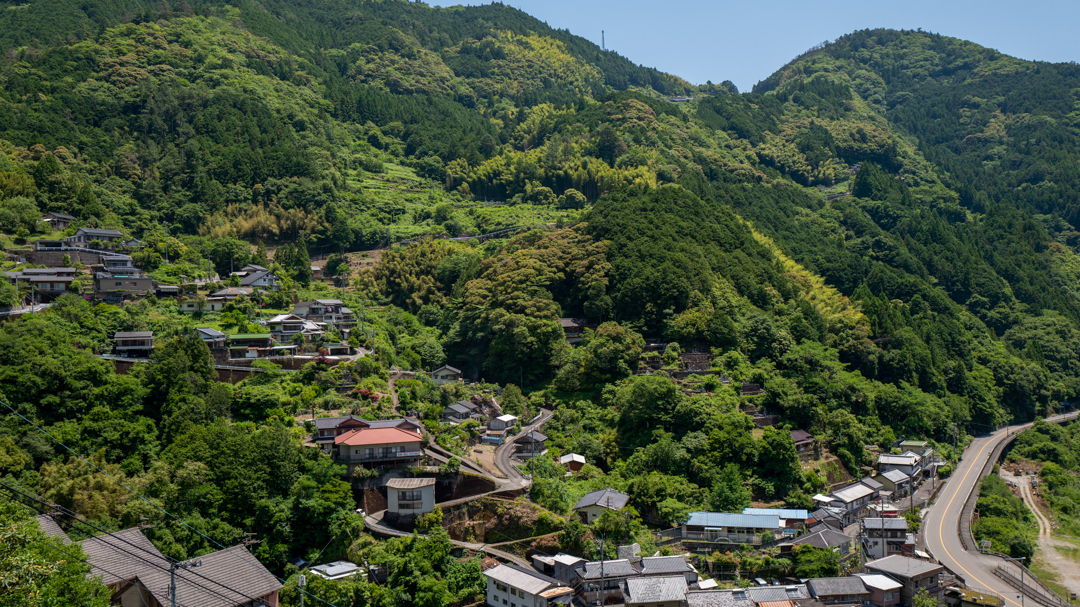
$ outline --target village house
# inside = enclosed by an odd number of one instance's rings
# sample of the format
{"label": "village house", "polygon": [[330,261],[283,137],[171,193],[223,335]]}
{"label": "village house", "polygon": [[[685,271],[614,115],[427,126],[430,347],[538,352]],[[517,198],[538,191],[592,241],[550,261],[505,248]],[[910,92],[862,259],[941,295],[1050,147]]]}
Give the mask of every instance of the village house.
{"label": "village house", "polygon": [[576,578],[573,584],[579,601],[587,605],[606,604],[614,602],[623,603],[625,598],[623,591],[625,580],[638,577],[642,574],[629,559],[618,559],[601,562],[588,562],[583,564],[575,570]]}
{"label": "village house", "polygon": [[793,551],[794,547],[804,545],[835,552],[839,555],[840,559],[843,560],[855,554],[854,547],[855,542],[854,538],[822,524],[795,539],[785,543],[779,546],[781,555],[790,555]]}
{"label": "village house", "polygon": [[588,325],[586,319],[576,318],[559,318],[560,325],[564,332],[566,342],[571,345],[575,345],[579,344],[584,340],[586,329]]}
{"label": "village house", "polygon": [[226,348],[226,341],[227,337],[223,332],[207,327],[196,327],[195,330],[197,336],[201,338],[210,350],[222,349]]}
{"label": "village house", "polygon": [[486,570],[482,573],[487,578],[486,591],[486,604],[490,607],[508,607],[513,604],[519,607],[551,607],[568,604],[573,592],[571,588],[563,585],[557,580],[519,566],[500,563],[498,566]]}
{"label": "village house", "polygon": [[335,299],[319,299],[309,302],[300,302],[294,305],[292,313],[314,322],[333,325],[339,330],[349,329],[356,325],[354,314],[342,301]]}
{"label": "village house", "polygon": [[274,347],[273,337],[269,333],[249,334],[238,334],[227,335],[226,341],[229,352],[229,357],[233,359],[256,358],[260,358],[260,351],[262,351],[264,356]]}
{"label": "village house", "polygon": [[64,238],[64,244],[69,245],[87,247],[95,241],[102,243],[103,246],[111,248],[112,244],[119,244],[123,237],[119,231],[110,229],[105,229],[87,228],[83,227],[77,229],[74,235]]}
{"label": "village house", "polygon": [[336,437],[348,431],[369,428],[398,428],[422,436],[421,428],[418,424],[406,419],[374,420],[366,420],[350,415],[341,417],[327,417],[317,418],[313,421],[314,431],[312,440],[328,453],[332,448]]}
{"label": "village house", "polygon": [[61,231],[66,230],[69,225],[77,220],[76,218],[70,215],[56,212],[47,212],[42,218],[42,222],[47,223],[52,231]]}
{"label": "village house", "polygon": [[35,301],[46,301],[72,290],[72,284],[75,279],[75,268],[24,268],[20,270],[3,272],[7,279],[18,287],[28,288]]}
{"label": "village house", "polygon": [[569,472],[576,472],[581,470],[586,463],[585,457],[582,455],[574,453],[566,454],[560,457],[560,465],[566,466]]}
{"label": "village house", "polygon": [[682,526],[682,539],[721,542],[748,543],[754,544],[761,543],[764,533],[774,537],[782,530],[779,516],[706,512],[693,512]]}
{"label": "village house", "polygon": [[305,319],[295,314],[281,314],[267,320],[265,326],[278,341],[292,341],[299,333],[307,343],[325,334],[323,329],[313,321]]}
{"label": "village house", "polygon": [[404,519],[414,519],[435,509],[435,478],[395,478],[386,481],[387,495],[387,514],[392,515],[400,522]]}
{"label": "village house", "polygon": [[470,419],[481,419],[482,415],[479,411],[478,406],[467,400],[462,400],[446,406],[442,412],[442,420],[447,423],[461,423]]}
{"label": "village house", "polygon": [[431,376],[432,380],[438,385],[443,385],[449,383],[456,383],[462,381],[462,372],[458,369],[448,365],[444,365],[432,371]]}
{"label": "village house", "polygon": [[247,264],[239,270],[231,272],[230,276],[239,276],[237,277],[242,278],[258,272],[265,272],[269,270],[261,265],[253,264]]}
{"label": "village house", "polygon": [[269,270],[262,270],[257,272],[253,272],[240,279],[240,286],[255,289],[269,289],[276,292],[280,287],[278,277]]}
{"label": "village house", "polygon": [[94,292],[96,297],[103,298],[110,296],[123,298],[125,296],[142,297],[155,290],[155,284],[152,278],[136,268],[130,267],[110,267],[105,270],[94,274]]}
{"label": "village house", "polygon": [[814,448],[816,442],[813,436],[808,432],[804,430],[795,430],[790,432],[791,439],[794,443],[800,459],[813,459],[815,450]]}
{"label": "village house", "polygon": [[[113,604],[122,606],[167,607],[173,604],[168,592],[171,583],[170,562],[137,527],[86,539],[79,543],[91,567],[91,575],[99,578],[109,589]],[[238,607],[256,604],[278,606],[278,593],[283,585],[241,545],[197,557],[201,563],[194,576],[189,569],[178,569],[175,574],[177,603],[184,605],[211,605],[223,607]],[[43,532],[68,544],[73,543],[51,517],[42,515],[37,517]],[[205,580],[229,580],[228,584],[217,584],[211,590]]]}
{"label": "village house", "polygon": [[742,514],[763,515],[775,515],[779,517],[781,522],[781,527],[783,535],[796,535],[800,530],[805,529],[810,518],[809,511],[802,509],[777,509],[755,508],[748,507],[743,509]]}
{"label": "village house", "polygon": [[819,524],[823,524],[835,530],[843,530],[844,527],[841,510],[826,506],[812,512],[808,521],[808,526],[813,527]]}
{"label": "village house", "polygon": [[683,576],[663,576],[661,577],[644,577],[630,578],[625,581],[625,607],[679,607],[685,604],[685,596],[689,586]]}
{"label": "village house", "polygon": [[883,484],[870,477],[866,477],[858,481],[872,490],[871,500],[876,500],[880,498],[884,488]]}
{"label": "village house", "polygon": [[698,583],[699,575],[696,569],[687,561],[686,557],[679,555],[672,556],[643,557],[638,564],[642,576],[661,576],[678,575],[682,577],[687,584]]}
{"label": "village house", "polygon": [[[834,491],[828,496],[824,496],[828,501],[827,505],[832,505],[842,510],[842,519],[845,526],[853,523],[867,515],[867,505],[872,501],[873,489],[860,483],[856,483],[839,490]],[[822,496],[814,496],[820,501]]]}
{"label": "village house", "polygon": [[152,356],[154,345],[154,335],[152,331],[137,331],[133,332],[116,332],[113,337],[114,345],[114,352],[117,356],[139,358],[148,358]]}
{"label": "village house", "polygon": [[221,298],[227,301],[233,301],[242,296],[249,297],[254,293],[254,288],[242,286],[240,287],[229,287],[221,289],[211,294],[211,298]]}
{"label": "village house", "polygon": [[913,597],[919,590],[925,590],[931,597],[941,602],[944,589],[940,584],[941,574],[945,572],[943,566],[918,559],[898,555],[894,555],[865,563],[865,569],[871,573],[880,573],[891,577],[903,585],[900,591],[900,606],[909,607],[913,604]]}
{"label": "village house", "polygon": [[908,521],[901,517],[890,517],[888,518],[864,518],[862,524],[866,539],[864,546],[869,558],[880,559],[893,555],[914,556],[914,540],[908,535]]}
{"label": "village house", "polygon": [[604,511],[619,511],[627,505],[629,498],[627,494],[608,488],[591,492],[583,496],[572,509],[581,517],[583,523],[592,524]]}
{"label": "village house", "polygon": [[503,431],[514,427],[518,421],[518,417],[509,414],[505,414],[492,419],[488,424],[488,430]]}
{"label": "village house", "polygon": [[193,314],[210,312],[214,313],[221,312],[224,308],[227,302],[224,297],[207,297],[201,308],[198,301],[193,298],[185,299],[179,302],[179,311],[182,313]]}
{"label": "village house", "polygon": [[858,573],[854,575],[860,578],[870,593],[868,600],[870,604],[876,607],[894,607],[900,604],[900,590],[903,585],[895,580],[885,575],[874,573]]}
{"label": "village house", "polygon": [[423,458],[422,437],[413,432],[395,427],[387,428],[366,428],[354,429],[337,436],[334,442],[337,449],[336,459],[339,463],[351,465],[362,465],[366,467],[387,467],[397,470],[418,466]]}
{"label": "village house", "polygon": [[931,454],[932,450],[928,441],[914,440],[905,440],[900,443],[899,448],[903,453],[910,452],[920,456],[926,456]]}
{"label": "village house", "polygon": [[520,458],[530,458],[536,456],[544,456],[547,452],[546,443],[548,437],[538,431],[534,430],[521,436],[514,442],[516,449],[514,456]]}
{"label": "village house", "polygon": [[861,579],[853,576],[848,577],[816,578],[807,581],[806,585],[812,596],[824,605],[846,605],[861,606],[863,601],[869,598],[870,592],[865,586]]}
{"label": "village house", "polygon": [[912,479],[901,470],[893,469],[878,474],[873,479],[882,484],[883,490],[888,492],[894,500],[895,499],[910,495],[913,486]]}

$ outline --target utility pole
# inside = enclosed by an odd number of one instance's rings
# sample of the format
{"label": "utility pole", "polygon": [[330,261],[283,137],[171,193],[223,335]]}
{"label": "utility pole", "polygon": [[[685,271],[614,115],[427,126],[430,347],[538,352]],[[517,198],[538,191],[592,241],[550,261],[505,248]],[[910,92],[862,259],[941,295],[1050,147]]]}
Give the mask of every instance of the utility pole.
{"label": "utility pole", "polygon": [[1020,589],[1021,607],[1024,607],[1024,572],[1025,566],[1021,563],[1028,557],[1009,558],[1011,557],[1000,557],[1004,560],[1008,561],[1019,562],[1021,577],[1021,585]]}
{"label": "utility pole", "polygon": [[199,559],[194,561],[190,561],[173,563],[170,567],[170,591],[169,591],[172,607],[177,607],[176,570],[181,569],[185,570],[201,566],[203,562]]}
{"label": "utility pole", "polygon": [[300,607],[303,607],[304,603],[304,589],[306,585],[306,575],[300,574],[298,580],[298,587],[300,590]]}
{"label": "utility pole", "polygon": [[600,565],[601,573],[599,599],[598,604],[602,606],[606,597],[604,561],[605,554],[604,545],[604,539],[602,536],[600,543],[601,547],[600,552]]}

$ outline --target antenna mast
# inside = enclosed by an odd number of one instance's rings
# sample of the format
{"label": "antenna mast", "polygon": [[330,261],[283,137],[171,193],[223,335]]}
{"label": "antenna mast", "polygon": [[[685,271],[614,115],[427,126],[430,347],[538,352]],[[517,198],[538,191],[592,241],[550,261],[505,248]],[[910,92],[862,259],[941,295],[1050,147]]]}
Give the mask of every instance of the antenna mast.
{"label": "antenna mast", "polygon": [[602,50],[606,50],[605,32],[602,29]]}

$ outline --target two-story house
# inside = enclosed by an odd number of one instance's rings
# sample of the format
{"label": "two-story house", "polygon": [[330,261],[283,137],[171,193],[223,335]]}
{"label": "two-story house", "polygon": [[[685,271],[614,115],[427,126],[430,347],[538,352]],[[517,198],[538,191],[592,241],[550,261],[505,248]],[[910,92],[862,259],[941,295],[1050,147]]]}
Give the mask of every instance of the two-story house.
{"label": "two-story house", "polygon": [[891,469],[876,475],[873,479],[883,484],[883,491],[887,491],[894,500],[898,498],[907,496],[911,494],[913,483],[911,478],[901,470],[895,469]]}
{"label": "two-story house", "polygon": [[904,585],[900,590],[900,606],[909,607],[913,604],[913,598],[918,591],[924,590],[934,599],[941,603],[944,589],[941,583],[941,576],[945,571],[943,566],[918,559],[898,555],[894,555],[865,563],[865,569],[871,573],[879,573],[887,575]]}
{"label": "two-story house", "polygon": [[900,590],[903,585],[890,577],[885,575],[874,573],[856,573],[855,576],[860,578],[863,582],[870,594],[867,600],[870,604],[876,607],[896,607],[900,602]]}
{"label": "two-story house", "polygon": [[843,510],[842,519],[845,525],[849,525],[866,516],[868,506],[872,500],[874,489],[860,483],[856,483],[831,493],[832,504]]}
{"label": "two-story house", "polygon": [[909,451],[899,455],[885,454],[879,455],[878,460],[878,470],[880,474],[892,470],[898,470],[904,473],[917,483],[922,479],[924,470],[930,463],[931,456],[925,456]]}
{"label": "two-story house", "polygon": [[335,299],[318,299],[310,302],[300,302],[294,305],[292,313],[314,322],[333,325],[340,330],[351,328],[357,324],[353,311],[346,307],[342,301]]}
{"label": "two-story house", "polygon": [[553,607],[566,604],[573,591],[570,587],[562,585],[559,581],[526,568],[508,564],[500,564],[495,567],[485,570],[483,574],[487,580],[485,594],[487,607]]}
{"label": "two-story house", "polygon": [[880,559],[893,555],[914,556],[914,541],[908,536],[908,521],[902,517],[868,518],[862,520],[863,529],[866,539],[863,545],[870,559]]}
{"label": "two-story house", "polygon": [[449,383],[456,383],[461,381],[463,377],[462,371],[449,365],[443,365],[432,372],[431,377],[435,384],[442,385]]}
{"label": "two-story house", "polygon": [[247,287],[255,289],[267,289],[277,291],[280,287],[280,282],[277,276],[267,270],[253,272],[242,278],[240,282],[240,287]]}
{"label": "two-story house", "polygon": [[578,600],[582,603],[588,605],[615,603],[624,603],[624,584],[626,580],[642,576],[640,571],[629,559],[619,559],[584,563],[575,570],[576,578],[573,583]]}
{"label": "two-story house", "polygon": [[386,481],[387,495],[387,513],[400,522],[404,520],[412,520],[419,516],[433,511],[435,507],[435,478],[424,477],[426,478],[394,478]]}
{"label": "two-story house", "polygon": [[338,451],[336,460],[340,463],[351,465],[362,465],[366,467],[389,467],[395,469],[406,469],[419,465],[423,457],[422,437],[415,433],[399,428],[366,428],[350,430],[336,437],[334,441]]}
{"label": "two-story house", "polygon": [[225,333],[209,327],[195,327],[196,336],[202,339],[210,350],[226,349],[226,341],[227,337]]}
{"label": "two-story house", "polygon": [[514,457],[521,458],[528,458],[545,455],[547,452],[546,442],[549,438],[537,430],[533,430],[522,435],[514,441],[515,450]]}
{"label": "two-story house", "polygon": [[280,341],[292,341],[298,334],[302,335],[305,341],[310,341],[324,334],[323,329],[315,322],[294,314],[281,314],[267,320],[265,325],[274,337]]}
{"label": "two-story house", "polygon": [[119,356],[141,358],[148,358],[152,356],[154,345],[154,335],[152,331],[138,331],[134,332],[116,332],[113,337],[114,343],[114,353]]}

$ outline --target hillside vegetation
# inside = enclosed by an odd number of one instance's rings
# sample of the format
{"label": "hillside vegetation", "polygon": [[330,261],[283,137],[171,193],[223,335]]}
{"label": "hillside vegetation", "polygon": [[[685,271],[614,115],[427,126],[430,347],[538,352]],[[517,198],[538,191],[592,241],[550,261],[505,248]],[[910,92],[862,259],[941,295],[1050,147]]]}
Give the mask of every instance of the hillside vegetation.
{"label": "hillside vegetation", "polygon": [[[363,537],[344,472],[302,445],[293,415],[307,407],[394,417],[388,371],[454,365],[481,385],[437,387],[422,379],[397,383],[402,410],[418,411],[443,445],[464,449],[474,428],[439,425],[442,406],[488,389],[500,391],[504,410],[527,418],[552,407],[550,454],[538,462],[532,499],[560,516],[585,492],[610,486],[630,493],[635,510],[656,524],[672,523],[693,509],[735,510],[755,502],[808,507],[830,481],[812,469],[804,472],[787,430],[807,429],[853,474],[901,437],[927,439],[946,456],[968,436],[1048,413],[1080,396],[1080,170],[1080,67],[1020,61],[968,42],[918,31],[859,31],[798,58],[745,94],[726,84],[697,86],[633,62],[501,4],[440,9],[405,1],[185,3],[0,1],[0,244],[14,252],[45,236],[41,212],[71,213],[79,226],[111,227],[148,244],[135,259],[162,279],[225,274],[248,262],[265,264],[286,279],[282,291],[192,319],[156,299],[113,307],[64,297],[46,313],[0,324],[0,399],[209,533],[233,541],[252,531],[265,541],[254,553],[278,572],[295,556],[371,557],[402,567],[385,591],[362,582],[348,588],[357,604],[465,604],[478,595],[479,565],[453,560],[444,535],[374,546]],[[368,323],[351,337],[371,353],[346,371],[313,362],[296,374],[268,371],[233,388],[215,381],[194,325],[256,331],[259,311],[317,297],[340,297]],[[93,519],[127,525],[157,513],[93,483],[93,474],[2,408],[0,471],[27,489],[88,508]],[[125,376],[91,354],[108,351],[113,331],[151,329],[163,345],[153,365]],[[169,556],[190,558],[211,548],[202,538],[166,519],[149,536]],[[1047,465],[1055,507],[1071,522],[1073,485]],[[309,254],[329,253],[341,291],[312,281]],[[562,526],[561,547],[595,556],[578,522]],[[574,451],[590,464],[569,482],[551,458]],[[566,343],[563,318],[585,318],[590,326],[577,348]],[[1004,520],[1017,510],[999,486],[985,492]],[[1047,444],[1021,443],[1064,468],[1076,463]],[[996,531],[1024,554],[1032,548],[1008,520]],[[355,273],[341,254],[375,250]],[[432,553],[429,565],[404,566],[412,548]],[[508,226],[521,229],[504,239],[469,240]],[[759,429],[751,413],[775,414],[776,428]],[[0,303],[13,305],[21,295],[4,283]],[[643,528],[636,523],[618,532],[628,544]],[[462,237],[392,245],[421,235]]]}

